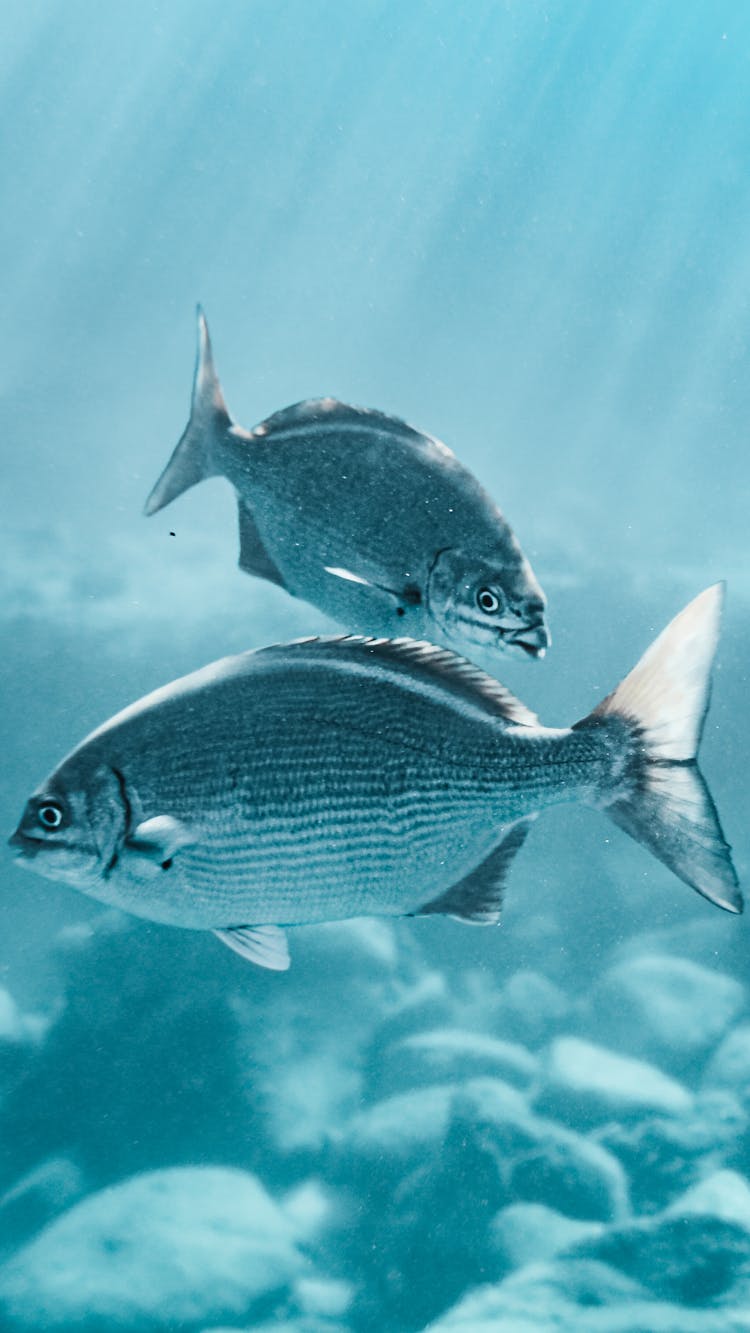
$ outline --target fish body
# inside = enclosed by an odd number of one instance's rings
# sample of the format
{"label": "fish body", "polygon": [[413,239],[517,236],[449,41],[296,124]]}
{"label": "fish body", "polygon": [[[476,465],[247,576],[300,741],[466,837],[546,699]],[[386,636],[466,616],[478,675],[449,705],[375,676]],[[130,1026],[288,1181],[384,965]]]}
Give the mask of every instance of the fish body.
{"label": "fish body", "polygon": [[604,809],[698,889],[731,911],[742,907],[727,845],[694,759],[705,705],[717,605],[715,596],[684,624],[690,608],[667,629],[668,645],[651,667],[640,665],[592,715],[572,728],[547,729],[503,687],[469,663],[429,644],[369,639],[311,640],[227,658],[153,693],[108,721],[71,753],[31,798],[12,842],[28,866],[139,916],[177,926],[214,930],[238,948],[236,932],[261,929],[248,956],[270,928],[370,915],[395,916],[443,913],[487,924],[498,921],[505,874],[536,813],[559,802],[581,801]]}
{"label": "fish body", "polygon": [[390,637],[406,635],[454,647],[480,646],[541,657],[549,644],[544,595],[507,521],[473,475],[442,442],[382,412],[357,408],[328,397],[282,409],[248,432],[231,419],[216,376],[205,319],[199,315],[199,351],[190,422],[165,471],[147,501],[146,512],[151,515],[205,476],[222,475],[234,486],[238,501],[241,567],[314,604],[354,632]]}

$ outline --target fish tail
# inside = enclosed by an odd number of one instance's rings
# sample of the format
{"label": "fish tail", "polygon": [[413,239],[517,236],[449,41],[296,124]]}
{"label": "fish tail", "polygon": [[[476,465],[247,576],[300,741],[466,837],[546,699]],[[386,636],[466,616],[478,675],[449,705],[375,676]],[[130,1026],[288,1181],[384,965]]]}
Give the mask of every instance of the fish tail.
{"label": "fish tail", "polygon": [[697,755],[709,700],[710,674],[718,640],[724,585],[718,583],[695,598],[661,633],[627,677],[575,729],[603,728],[611,757],[611,770],[595,801],[622,829],[648,848],[678,876],[712,902],[730,912],[742,913],[743,901],[731,856],[710,791],[697,765]]}
{"label": "fish tail", "polygon": [[232,419],[226,405],[214,365],[211,342],[203,309],[198,305],[198,345],[189,421],[167,465],[146,501],[144,512],[147,516],[156,513],[185,491],[205,478],[216,475],[218,470],[213,462],[213,444],[223,437],[232,424]]}

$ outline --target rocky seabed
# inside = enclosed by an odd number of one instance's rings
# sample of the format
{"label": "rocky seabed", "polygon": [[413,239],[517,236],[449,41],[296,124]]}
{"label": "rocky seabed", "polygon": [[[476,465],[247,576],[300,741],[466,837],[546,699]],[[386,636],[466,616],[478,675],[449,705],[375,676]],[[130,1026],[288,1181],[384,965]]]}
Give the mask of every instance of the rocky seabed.
{"label": "rocky seabed", "polygon": [[479,969],[449,975],[420,952],[417,934],[379,923],[357,922],[296,932],[294,970],[284,977],[261,973],[222,951],[213,940],[106,915],[63,931],[56,945],[60,1000],[45,1013],[25,1013],[7,991],[0,993],[0,1186],[0,1327],[7,1333],[348,1333],[418,1333],[553,1333],[728,1333],[750,1329],[750,1013],[744,982],[694,957],[675,953],[673,935],[637,937],[613,952],[584,996],[533,969],[509,970],[502,980]]}

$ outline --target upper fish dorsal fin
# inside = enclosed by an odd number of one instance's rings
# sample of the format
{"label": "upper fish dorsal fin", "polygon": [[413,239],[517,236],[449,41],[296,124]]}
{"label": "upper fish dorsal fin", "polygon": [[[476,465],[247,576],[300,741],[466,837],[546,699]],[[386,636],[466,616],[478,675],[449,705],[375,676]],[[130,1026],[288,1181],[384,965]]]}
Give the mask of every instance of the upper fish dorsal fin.
{"label": "upper fish dorsal fin", "polygon": [[268,580],[285,589],[285,583],[283,577],[266,549],[253,516],[246,504],[240,499],[238,503],[239,534],[240,544],[239,567],[246,572]]}
{"label": "upper fish dorsal fin", "polygon": [[513,859],[523,843],[536,816],[532,815],[513,824],[503,839],[481,863],[458,883],[419,910],[416,915],[447,914],[466,923],[481,925],[495,925],[500,919],[506,877]]}
{"label": "upper fish dorsal fin", "polygon": [[309,651],[331,661],[368,661],[392,670],[396,675],[416,675],[427,682],[438,685],[466,704],[477,707],[512,724],[533,727],[541,725],[537,716],[495,679],[464,658],[427,642],[404,638],[389,639],[349,635],[340,637],[327,637],[303,639],[289,645],[277,645],[259,650],[263,654],[280,652]]}
{"label": "upper fish dorsal fin", "polygon": [[330,397],[301,401],[278,411],[267,418],[254,428],[252,436],[267,437],[312,426],[329,424],[359,430],[373,430],[413,438],[415,442],[431,439],[401,419],[378,410],[358,407]]}

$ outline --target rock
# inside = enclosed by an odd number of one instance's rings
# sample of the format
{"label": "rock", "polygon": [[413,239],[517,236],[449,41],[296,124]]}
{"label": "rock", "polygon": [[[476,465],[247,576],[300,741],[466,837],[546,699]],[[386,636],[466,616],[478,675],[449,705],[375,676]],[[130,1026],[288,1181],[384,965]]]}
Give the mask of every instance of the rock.
{"label": "rock", "polygon": [[482,1287],[464,1296],[459,1303],[427,1328],[424,1333],[515,1333],[578,1333],[586,1327],[583,1319],[594,1310],[599,1314],[618,1304],[643,1298],[646,1294],[637,1283],[603,1264],[588,1260],[557,1260],[527,1266],[496,1285]]}
{"label": "rock", "polygon": [[336,1321],[332,1321],[327,1318],[310,1315],[302,1315],[298,1317],[279,1319],[275,1318],[270,1322],[254,1323],[251,1329],[226,1328],[203,1330],[202,1333],[351,1333],[351,1328]]}
{"label": "rock", "polygon": [[[106,912],[96,919],[95,926],[67,932],[56,948],[64,974],[65,1000],[27,1071],[0,1110],[0,1179],[9,1182],[47,1157],[72,1156],[96,1186],[143,1170],[189,1160],[246,1161],[267,1159],[271,1149],[258,1098],[254,1102],[236,1054],[241,1028],[231,1004],[232,976],[237,974],[230,951],[228,964],[197,931],[171,931]],[[263,977],[257,982],[247,968],[244,983],[259,1007],[267,988]]]}
{"label": "rock", "polygon": [[748,1112],[750,1112],[750,1024],[742,1024],[727,1034],[710,1059],[704,1074],[704,1086],[710,1088],[724,1088],[734,1093]]}
{"label": "rock", "polygon": [[[484,1077],[455,1087],[447,1111],[441,1101],[441,1135],[415,1153],[412,1131],[408,1158],[399,1171],[391,1170],[385,1190],[383,1159],[374,1156],[366,1181],[369,1207],[359,1221],[356,1251],[369,1270],[370,1320],[418,1328],[457,1298],[469,1286],[505,1275],[509,1258],[496,1241],[493,1220],[500,1209],[521,1202],[543,1204],[570,1219],[598,1222],[621,1217],[627,1212],[627,1183],[620,1163],[597,1143],[531,1113],[522,1093],[499,1080]],[[401,1113],[388,1130],[403,1132],[405,1095],[389,1102],[401,1104]],[[374,1205],[372,1180],[378,1182]]]}
{"label": "rock", "polygon": [[[413,986],[414,958],[406,961],[407,982],[399,965],[396,932],[388,921],[356,920],[306,928],[290,974],[282,979],[283,993],[277,990],[266,998],[260,1016],[255,998],[237,992],[232,1001],[240,1031],[235,1057],[245,1072],[248,1102],[258,1104],[276,1153],[285,1159],[299,1154],[311,1167],[332,1125],[344,1121],[361,1101],[362,1070],[370,1067],[367,1057],[373,1026],[386,1014],[400,1006],[404,992]],[[342,1023],[342,993],[345,997],[347,1023]]]}
{"label": "rock", "polygon": [[692,1215],[714,1217],[742,1226],[750,1237],[750,1185],[745,1177],[732,1170],[719,1170],[704,1179],[690,1189],[665,1211],[665,1216],[687,1217]]}
{"label": "rock", "polygon": [[357,1187],[375,1185],[379,1173],[399,1175],[429,1154],[436,1152],[445,1137],[454,1088],[446,1084],[395,1095],[375,1104],[351,1118],[345,1126],[331,1136],[329,1155],[330,1174],[334,1180]]}
{"label": "rock", "polygon": [[304,1315],[297,1318],[283,1319],[274,1318],[271,1322],[254,1323],[251,1329],[218,1329],[206,1330],[205,1333],[351,1333],[351,1327],[323,1317]]}
{"label": "rock", "polygon": [[570,1251],[571,1256],[591,1258],[609,1264],[638,1279],[660,1298],[688,1305],[706,1305],[720,1298],[740,1277],[750,1277],[750,1190],[745,1180],[732,1172],[722,1170],[689,1191],[658,1216],[613,1228],[597,1237],[577,1241]]}
{"label": "rock", "polygon": [[605,973],[594,989],[582,1016],[587,1031],[604,1044],[622,1052],[648,1059],[673,1072],[684,1072],[704,1057],[742,1012],[747,1004],[747,991],[739,981],[721,972],[703,967],[686,959],[659,954],[623,960]]}
{"label": "rock", "polygon": [[0,1091],[6,1090],[15,1083],[24,1071],[34,1051],[43,1041],[49,1021],[41,1015],[24,1013],[19,1008],[9,991],[0,986]]}
{"label": "rock", "polygon": [[496,1077],[524,1089],[529,1087],[537,1072],[537,1060],[522,1046],[475,1032],[452,1028],[439,1028],[428,1031],[413,1033],[387,1047],[372,1064],[366,1091],[381,1097],[412,1088],[450,1082],[461,1082],[474,1077]]}
{"label": "rock", "polygon": [[0,1320],[6,1333],[55,1333],[74,1328],[80,1333],[106,1329],[126,1333],[201,1329],[212,1323],[249,1321],[260,1303],[275,1293],[283,1293],[302,1273],[305,1267],[288,1220],[253,1175],[235,1170],[208,1167],[174,1169],[141,1175],[88,1197],[55,1221],[0,1269]]}
{"label": "rock", "polygon": [[637,1213],[652,1213],[659,1210],[694,1183],[698,1177],[728,1153],[733,1156],[735,1143],[746,1128],[747,1116],[731,1094],[719,1091],[698,1094],[689,1113],[678,1118],[650,1117],[630,1125],[609,1125],[602,1132],[599,1140],[621,1160],[628,1175],[634,1207]]}
{"label": "rock", "polygon": [[736,975],[743,980],[745,951],[742,932],[727,930],[727,920],[719,914],[709,914],[702,911],[694,916],[685,916],[670,925],[636,933],[625,940],[615,952],[613,962],[646,955],[657,955],[686,958],[713,971],[718,968],[722,972]]}
{"label": "rock", "polygon": [[589,1128],[610,1120],[629,1121],[645,1114],[679,1115],[690,1111],[693,1100],[689,1092],[679,1083],[650,1064],[620,1055],[575,1037],[562,1037],[554,1041],[543,1066],[542,1082],[534,1101],[536,1110],[579,1128]]}
{"label": "rock", "polygon": [[515,1199],[545,1204],[577,1220],[606,1221],[622,1217],[628,1210],[628,1190],[626,1176],[618,1159],[600,1144],[573,1131],[566,1131],[548,1120],[535,1123],[536,1142],[508,1166],[508,1184],[510,1193]]}
{"label": "rock", "polygon": [[320,1180],[312,1178],[302,1182],[279,1200],[280,1205],[289,1221],[298,1240],[308,1246],[314,1246],[318,1244],[331,1225],[339,1206],[339,1201],[330,1189]]}
{"label": "rock", "polygon": [[448,1026],[453,1022],[455,1003],[442,974],[436,971],[423,972],[414,983],[403,990],[394,1004],[375,1026],[368,1049],[365,1063],[368,1068],[378,1060],[381,1052],[388,1046],[413,1033],[437,1027]]}
{"label": "rock", "polygon": [[750,1323],[747,1308],[698,1309],[651,1300],[641,1285],[603,1264],[592,1260],[557,1260],[552,1262],[529,1265],[499,1283],[469,1292],[453,1307],[426,1328],[423,1333],[509,1333],[747,1333]]}
{"label": "rock", "polygon": [[351,1308],[355,1293],[354,1285],[346,1281],[329,1278],[304,1277],[297,1280],[293,1292],[294,1303],[302,1314],[312,1317],[332,1318],[337,1319],[346,1315]]}
{"label": "rock", "polygon": [[496,1215],[490,1227],[491,1243],[499,1257],[502,1266],[509,1270],[549,1259],[582,1239],[599,1235],[602,1229],[600,1224],[574,1220],[545,1205],[532,1203],[516,1203],[508,1206]]}
{"label": "rock", "polygon": [[501,1276],[501,1270],[488,1238],[489,1222],[508,1197],[504,1169],[495,1146],[484,1138],[485,1125],[504,1126],[506,1143],[515,1135],[522,1145],[527,1141],[523,1127],[530,1116],[522,1093],[497,1079],[484,1078],[392,1096],[353,1119],[339,1148],[336,1178],[343,1189],[356,1190],[347,1225],[342,1227],[338,1256],[345,1256],[349,1274],[367,1287],[356,1307],[361,1326],[418,1328],[460,1294],[468,1284],[488,1276]]}
{"label": "rock", "polygon": [[577,1220],[604,1221],[625,1215],[628,1205],[627,1182],[621,1165],[612,1154],[593,1140],[531,1113],[521,1094],[497,1079],[476,1079],[457,1089],[451,1109],[450,1127],[440,1156],[447,1172],[467,1183],[465,1188],[485,1200],[491,1200],[497,1210],[508,1203],[524,1201],[545,1204]]}
{"label": "rock", "polygon": [[540,973],[530,970],[519,970],[505,983],[498,997],[493,1026],[502,1037],[525,1044],[533,1048],[548,1040],[565,1026],[571,1007],[569,999],[558,986]]}
{"label": "rock", "polygon": [[64,1158],[54,1158],[40,1164],[9,1189],[0,1199],[0,1251],[4,1254],[22,1244],[56,1216],[81,1198],[86,1191],[84,1176],[74,1161]]}
{"label": "rock", "polygon": [[[66,995],[47,1034],[0,1105],[0,1191],[47,1157],[74,1156],[95,1187],[149,1169],[198,1161],[216,1161],[277,1174],[281,1184],[314,1171],[316,1155],[331,1124],[345,1120],[361,1101],[361,1066],[374,1024],[401,1000],[406,983],[395,963],[392,932],[340,926],[312,930],[302,959],[283,977],[254,968],[201,932],[171,930],[107,912],[84,930],[68,930],[58,947]],[[341,1024],[341,982],[346,990],[347,1022]],[[321,984],[321,976],[335,976],[335,984]]]}

